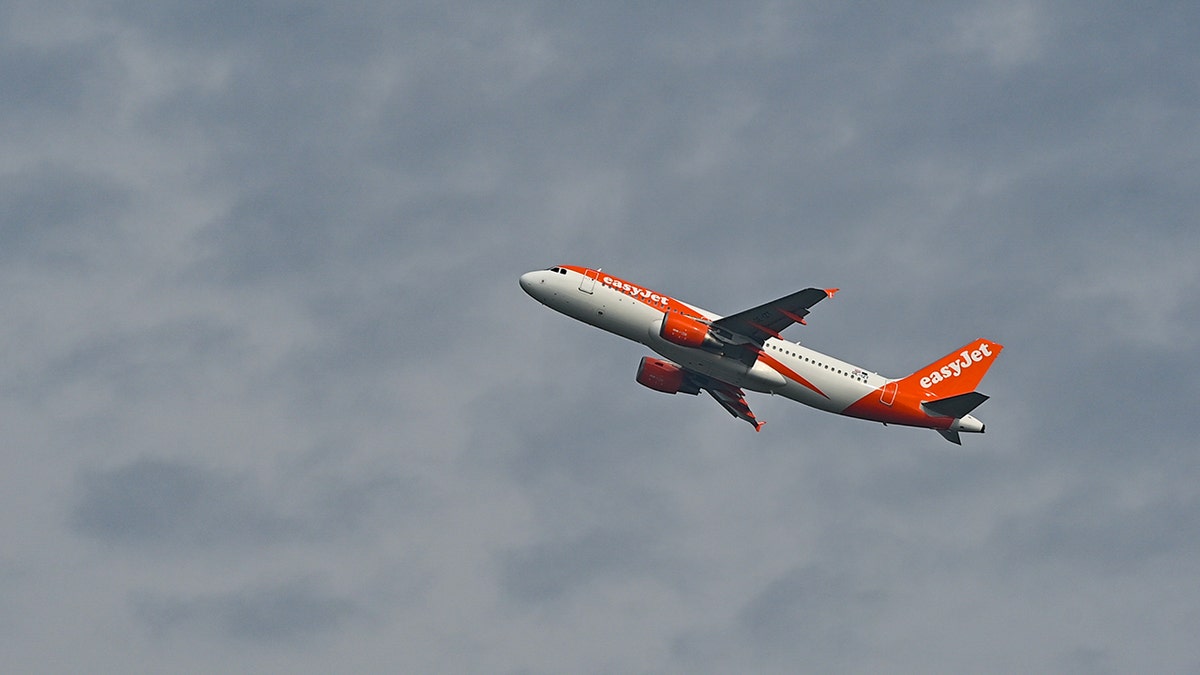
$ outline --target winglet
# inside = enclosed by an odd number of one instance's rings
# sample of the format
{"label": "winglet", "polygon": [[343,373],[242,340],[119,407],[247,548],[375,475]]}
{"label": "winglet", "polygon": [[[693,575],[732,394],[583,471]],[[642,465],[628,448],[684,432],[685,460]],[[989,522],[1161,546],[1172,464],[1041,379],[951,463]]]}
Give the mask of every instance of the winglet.
{"label": "winglet", "polygon": [[759,421],[755,423],[755,431],[757,432],[761,431],[761,428],[765,425],[765,421]]}
{"label": "winglet", "polygon": [[841,288],[828,288],[824,290],[829,298],[833,298],[833,297]]}

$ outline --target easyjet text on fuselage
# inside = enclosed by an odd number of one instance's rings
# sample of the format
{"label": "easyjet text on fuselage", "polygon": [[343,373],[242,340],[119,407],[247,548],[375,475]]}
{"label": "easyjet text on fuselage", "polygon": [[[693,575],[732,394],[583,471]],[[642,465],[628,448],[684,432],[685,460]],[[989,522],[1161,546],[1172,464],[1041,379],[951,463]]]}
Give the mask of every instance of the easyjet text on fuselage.
{"label": "easyjet text on fuselage", "polygon": [[656,293],[648,289],[644,289],[630,284],[621,280],[609,276],[605,276],[600,279],[603,284],[633,297],[638,298],[652,302],[656,304],[668,304],[672,301],[669,297]]}

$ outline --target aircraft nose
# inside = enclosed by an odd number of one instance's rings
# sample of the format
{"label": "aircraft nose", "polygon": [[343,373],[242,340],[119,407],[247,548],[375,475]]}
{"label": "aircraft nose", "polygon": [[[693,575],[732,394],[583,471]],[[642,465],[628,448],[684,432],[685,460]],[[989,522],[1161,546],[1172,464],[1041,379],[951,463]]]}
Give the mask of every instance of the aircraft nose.
{"label": "aircraft nose", "polygon": [[528,294],[532,296],[533,294],[532,288],[537,284],[536,278],[537,272],[528,272],[520,276],[519,283],[522,289]]}

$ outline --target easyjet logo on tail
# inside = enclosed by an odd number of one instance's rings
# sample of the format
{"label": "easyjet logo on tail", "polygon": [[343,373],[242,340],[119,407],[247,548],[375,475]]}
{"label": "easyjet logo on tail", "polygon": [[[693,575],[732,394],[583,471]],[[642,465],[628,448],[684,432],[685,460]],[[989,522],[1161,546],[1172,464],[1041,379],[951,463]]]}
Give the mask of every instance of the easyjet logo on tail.
{"label": "easyjet logo on tail", "polygon": [[954,360],[938,369],[931,371],[919,380],[920,386],[927,389],[940,382],[959,377],[965,371],[974,365],[993,355],[991,344],[986,343],[980,343],[976,349],[964,349]]}

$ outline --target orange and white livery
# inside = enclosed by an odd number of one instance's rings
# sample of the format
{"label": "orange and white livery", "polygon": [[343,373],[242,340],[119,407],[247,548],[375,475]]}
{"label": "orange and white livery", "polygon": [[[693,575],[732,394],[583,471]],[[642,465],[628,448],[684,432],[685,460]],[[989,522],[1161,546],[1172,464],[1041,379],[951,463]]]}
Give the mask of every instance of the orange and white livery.
{"label": "orange and white livery", "polygon": [[591,268],[567,265],[522,274],[519,285],[532,297],[558,312],[645,345],[662,357],[642,357],[635,380],[652,389],[670,394],[707,392],[732,415],[750,423],[758,431],[762,426],[746,402],[744,390],[780,395],[821,410],[883,423],[934,429],[951,442],[960,443],[961,432],[982,433],[985,425],[970,413],[988,398],[974,389],[1004,347],[993,341],[980,338],[903,378],[888,378],[781,338],[781,331],[795,323],[803,323],[812,306],[839,290],[808,288],[740,313],[722,317],[669,296]]}

